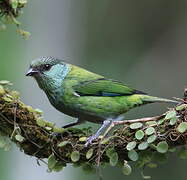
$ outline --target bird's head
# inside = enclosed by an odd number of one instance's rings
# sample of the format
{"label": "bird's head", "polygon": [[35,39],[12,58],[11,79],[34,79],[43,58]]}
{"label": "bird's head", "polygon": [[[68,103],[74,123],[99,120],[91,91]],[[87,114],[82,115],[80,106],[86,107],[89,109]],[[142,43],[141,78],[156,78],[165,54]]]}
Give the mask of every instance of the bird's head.
{"label": "bird's head", "polygon": [[39,85],[43,84],[52,83],[50,82],[58,83],[56,82],[61,83],[60,81],[64,81],[63,80],[69,71],[69,65],[62,61],[62,60],[52,57],[42,57],[32,61],[28,73],[27,71],[26,76],[30,76],[34,77],[37,81]]}

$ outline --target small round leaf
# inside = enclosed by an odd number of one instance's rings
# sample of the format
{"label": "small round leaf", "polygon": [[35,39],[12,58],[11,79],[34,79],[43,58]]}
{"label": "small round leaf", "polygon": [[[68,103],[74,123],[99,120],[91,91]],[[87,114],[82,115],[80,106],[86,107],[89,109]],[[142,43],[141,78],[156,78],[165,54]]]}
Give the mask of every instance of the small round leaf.
{"label": "small round leaf", "polygon": [[139,157],[137,152],[134,150],[132,150],[128,152],[128,155],[129,159],[133,161],[137,161]]}
{"label": "small round leaf", "polygon": [[124,163],[124,166],[122,167],[122,171],[124,175],[130,175],[132,171],[132,170],[131,166],[127,163]]}
{"label": "small round leaf", "polygon": [[130,126],[131,129],[137,129],[142,127],[144,125],[141,123],[132,123]]}
{"label": "small round leaf", "polygon": [[81,142],[85,142],[87,139],[87,137],[80,137],[79,140]]}
{"label": "small round leaf", "polygon": [[146,148],[150,145],[146,142],[143,142],[139,144],[138,147],[139,150],[143,150],[148,149]]}
{"label": "small round leaf", "polygon": [[159,125],[163,124],[165,120],[164,118],[162,119],[161,119],[156,123]]}
{"label": "small round leaf", "polygon": [[154,142],[157,138],[157,136],[156,135],[152,135],[148,137],[147,142],[148,144],[149,142],[149,144]]}
{"label": "small round leaf", "polygon": [[79,161],[80,157],[80,155],[79,151],[73,151],[71,154],[71,159],[74,163],[75,162]]}
{"label": "small round leaf", "polygon": [[15,139],[19,142],[21,143],[22,142],[26,139],[25,138],[19,134],[17,134],[16,136],[15,134]]}
{"label": "small round leaf", "polygon": [[127,150],[129,151],[133,150],[136,146],[136,142],[134,141],[130,142],[129,142],[126,147]]}
{"label": "small round leaf", "polygon": [[150,126],[154,126],[158,124],[157,123],[156,121],[150,121],[146,122],[146,125]]}
{"label": "small round leaf", "polygon": [[90,159],[92,157],[93,153],[93,149],[92,148],[88,150],[86,154],[86,159]]}
{"label": "small round leaf", "polygon": [[55,166],[55,165],[57,162],[55,157],[52,153],[48,158],[48,166],[49,170],[52,170]]}
{"label": "small round leaf", "polygon": [[63,163],[59,161],[57,161],[55,165],[52,169],[53,171],[57,172],[61,171],[64,167],[64,163]]}
{"label": "small round leaf", "polygon": [[172,111],[168,111],[165,117],[166,120],[168,120],[172,118],[176,117],[176,111],[174,110],[170,110]]}
{"label": "small round leaf", "polygon": [[181,122],[177,128],[178,132],[183,133],[187,130],[187,122],[182,122],[182,124]]}
{"label": "small round leaf", "polygon": [[174,125],[177,121],[177,117],[173,117],[175,118],[171,118],[169,123],[170,125]]}
{"label": "small round leaf", "polygon": [[141,140],[144,136],[144,132],[142,130],[138,130],[137,132],[136,130],[135,136],[137,140]]}
{"label": "small round leaf", "polygon": [[187,104],[183,104],[176,107],[177,112],[178,111],[180,111],[186,108],[187,108]]}
{"label": "small round leaf", "polygon": [[110,165],[112,166],[116,166],[116,165],[118,162],[118,156],[117,152],[114,152],[110,157]]}
{"label": "small round leaf", "polygon": [[156,147],[158,152],[161,153],[166,153],[168,150],[168,145],[166,141],[162,141],[158,143]]}
{"label": "small round leaf", "polygon": [[67,144],[71,144],[70,143],[69,141],[63,141],[59,143],[58,146],[59,147],[63,147],[67,145]]}
{"label": "small round leaf", "polygon": [[151,134],[155,133],[155,128],[151,127],[148,127],[145,132],[147,135],[153,135]]}

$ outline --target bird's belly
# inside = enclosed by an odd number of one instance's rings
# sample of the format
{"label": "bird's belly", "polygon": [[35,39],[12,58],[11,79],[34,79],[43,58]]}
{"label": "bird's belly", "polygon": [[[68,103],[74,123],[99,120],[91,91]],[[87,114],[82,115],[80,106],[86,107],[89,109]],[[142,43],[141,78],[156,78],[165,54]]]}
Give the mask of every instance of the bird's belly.
{"label": "bird's belly", "polygon": [[[95,118],[97,117],[101,119],[113,118],[129,110],[130,107],[125,102],[121,103],[119,98],[109,97],[94,97],[84,96],[86,97],[81,97],[76,99],[71,105],[72,109],[78,112],[79,116],[82,114],[92,117],[89,119],[92,119],[94,116]],[[88,120],[91,121],[93,121],[92,120]]]}
{"label": "bird's belly", "polygon": [[101,117],[105,119],[108,118],[114,118],[128,111],[132,108],[136,107],[143,104],[141,98],[142,97],[138,95],[134,95],[132,96],[128,96],[108,97],[100,97],[86,96],[78,98],[77,99],[76,103],[74,103],[74,107],[76,110],[76,108],[80,110],[78,111],[84,112],[90,115],[95,116]]}
{"label": "bird's belly", "polygon": [[78,97],[68,98],[68,100],[64,99],[65,98],[60,99],[58,98],[54,100],[50,100],[51,104],[58,110],[63,113],[68,115],[74,117],[81,119],[84,121],[88,121],[96,123],[101,123],[105,119],[110,118],[114,118],[136,106],[142,104],[142,102],[137,100],[132,103],[132,101],[128,100],[128,96],[126,97],[93,97],[85,96],[83,97]]}

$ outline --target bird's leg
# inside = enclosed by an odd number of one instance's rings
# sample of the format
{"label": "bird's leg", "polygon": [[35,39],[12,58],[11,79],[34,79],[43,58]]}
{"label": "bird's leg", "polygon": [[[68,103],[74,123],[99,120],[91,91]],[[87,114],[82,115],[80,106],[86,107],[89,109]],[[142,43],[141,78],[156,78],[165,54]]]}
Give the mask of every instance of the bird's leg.
{"label": "bird's leg", "polygon": [[[129,120],[124,120],[124,116],[122,115],[120,116],[115,119],[113,119],[112,123],[110,125],[103,135],[102,139],[104,139],[105,136],[106,138],[106,136],[113,127],[117,125],[122,125],[130,123],[142,122],[146,122],[151,121],[159,120],[163,117],[162,115],[160,116],[149,117],[137,119]],[[123,120],[125,121],[122,121]]]}
{"label": "bird's leg", "polygon": [[109,126],[112,122],[112,119],[108,119],[104,121],[103,122],[102,126],[98,129],[96,133],[88,138],[85,144],[85,148],[86,147],[90,144],[92,143],[92,141],[99,137],[99,136],[103,131],[103,130]]}
{"label": "bird's leg", "polygon": [[124,115],[121,115],[119,116],[115,119],[113,119],[110,125],[106,130],[104,133],[102,139],[101,137],[101,142],[103,138],[104,139],[106,136],[114,126],[120,124],[121,122],[125,122],[121,120],[124,120]]}

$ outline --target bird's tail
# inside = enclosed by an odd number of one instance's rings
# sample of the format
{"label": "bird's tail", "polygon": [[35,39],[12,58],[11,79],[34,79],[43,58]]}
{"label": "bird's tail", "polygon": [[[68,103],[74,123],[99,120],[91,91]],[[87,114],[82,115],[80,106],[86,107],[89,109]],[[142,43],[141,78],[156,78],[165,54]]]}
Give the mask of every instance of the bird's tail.
{"label": "bird's tail", "polygon": [[181,102],[169,99],[156,97],[152,96],[144,95],[142,99],[145,103],[152,103],[156,102],[167,103],[178,104]]}

